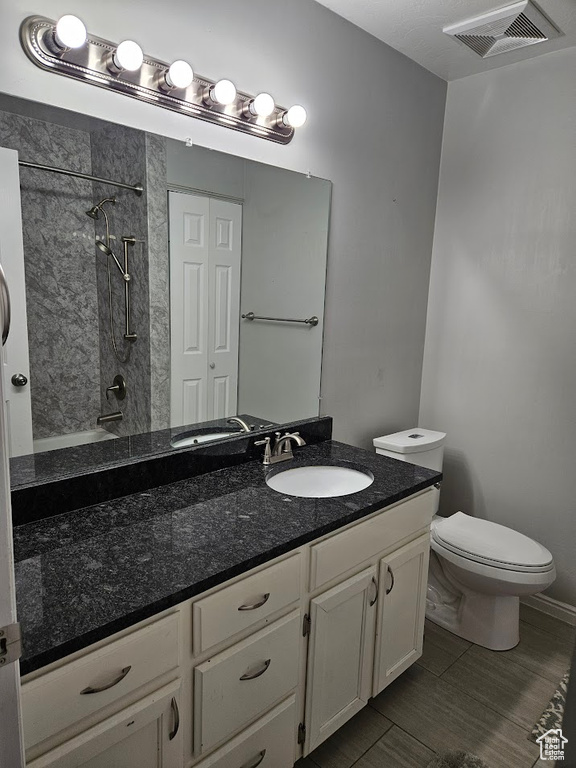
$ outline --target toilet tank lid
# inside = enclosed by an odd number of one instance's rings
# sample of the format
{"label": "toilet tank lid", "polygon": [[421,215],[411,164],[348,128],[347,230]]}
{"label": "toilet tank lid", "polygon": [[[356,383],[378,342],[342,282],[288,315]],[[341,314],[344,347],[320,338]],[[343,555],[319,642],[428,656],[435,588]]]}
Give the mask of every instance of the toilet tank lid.
{"label": "toilet tank lid", "polygon": [[405,454],[427,451],[441,446],[445,443],[446,433],[419,428],[418,427],[375,438],[373,442],[374,447],[383,449],[394,452]]}
{"label": "toilet tank lid", "polygon": [[450,549],[458,551],[464,556],[469,555],[471,559],[480,559],[484,562],[491,562],[495,565],[501,564],[524,567],[541,567],[550,565],[553,560],[551,553],[542,545],[517,531],[493,522],[472,517],[461,512],[457,512],[451,516],[433,524],[432,529],[432,537],[441,544],[447,545]]}

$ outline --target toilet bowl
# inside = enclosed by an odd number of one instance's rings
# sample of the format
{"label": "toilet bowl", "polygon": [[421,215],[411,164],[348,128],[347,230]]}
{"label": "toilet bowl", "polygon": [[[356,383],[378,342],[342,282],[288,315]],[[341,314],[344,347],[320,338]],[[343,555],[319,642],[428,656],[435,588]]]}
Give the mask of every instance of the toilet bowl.
{"label": "toilet bowl", "polygon": [[[495,650],[508,650],[519,642],[519,597],[542,592],[554,582],[556,573],[551,553],[537,542],[507,527],[457,512],[448,518],[434,517],[431,528],[431,546],[426,615],[432,622],[476,644]],[[415,428],[373,439],[376,453],[441,471],[446,433]],[[434,508],[437,512],[440,492],[434,488]]]}
{"label": "toilet bowl", "polygon": [[431,553],[426,611],[428,619],[465,639],[493,650],[507,650],[519,643],[519,597],[542,591],[552,584],[556,575],[552,555],[546,548],[529,538],[507,527],[458,512],[448,518],[434,517],[431,528]]}

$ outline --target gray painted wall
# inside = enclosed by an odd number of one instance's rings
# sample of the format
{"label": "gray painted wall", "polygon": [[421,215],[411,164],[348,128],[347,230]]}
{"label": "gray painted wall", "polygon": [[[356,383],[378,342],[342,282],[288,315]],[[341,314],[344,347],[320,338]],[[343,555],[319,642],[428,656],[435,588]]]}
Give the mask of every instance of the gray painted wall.
{"label": "gray painted wall", "polygon": [[[0,91],[106,118],[183,141],[189,135],[197,144],[329,179],[333,181],[321,411],[335,417],[335,438],[369,447],[372,437],[416,422],[418,411],[426,309],[446,83],[312,0],[253,0],[231,4],[230,0],[169,0],[160,7],[152,0],[141,0],[136,15],[130,3],[106,3],[106,13],[89,0],[75,0],[74,10],[94,33],[114,40],[130,34],[150,54],[165,60],[189,56],[195,68],[213,78],[232,77],[242,91],[269,90],[282,104],[303,103],[309,111],[309,121],[289,146],[283,147],[41,71],[26,59],[18,41],[18,27],[30,10],[25,0],[14,0],[4,10],[0,38],[3,54]],[[44,0],[41,12],[56,19],[64,10],[59,0]]]}
{"label": "gray painted wall", "polygon": [[573,549],[576,536],[576,265],[575,255],[576,165],[576,49],[572,48],[449,84],[430,293],[420,416],[421,426],[447,431],[448,437],[441,508],[445,514],[459,509],[512,527],[540,541],[553,552],[559,576],[548,594],[576,606],[576,562]]}

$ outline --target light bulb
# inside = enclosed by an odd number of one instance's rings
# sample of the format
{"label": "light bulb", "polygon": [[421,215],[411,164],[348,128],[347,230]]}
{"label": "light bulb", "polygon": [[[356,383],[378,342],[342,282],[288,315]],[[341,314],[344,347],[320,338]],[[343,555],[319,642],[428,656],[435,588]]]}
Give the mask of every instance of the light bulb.
{"label": "light bulb", "polygon": [[180,60],[175,60],[170,66],[164,77],[169,88],[173,88],[184,89],[190,86],[194,78],[194,74],[191,66],[186,61]]}
{"label": "light bulb", "polygon": [[287,110],[283,117],[284,123],[294,128],[298,128],[304,125],[307,119],[307,114],[305,109],[299,105],[294,105]]}
{"label": "light bulb", "polygon": [[113,55],[113,63],[118,70],[135,71],[141,67],[143,62],[143,52],[141,48],[136,42],[129,40],[125,40],[119,44]]}
{"label": "light bulb", "polygon": [[230,80],[223,79],[219,81],[210,89],[213,100],[222,105],[228,105],[234,102],[236,98],[236,88]]}
{"label": "light bulb", "polygon": [[259,93],[250,104],[250,111],[254,114],[261,117],[268,117],[273,113],[275,106],[274,100],[271,95],[264,93]]}
{"label": "light bulb", "polygon": [[56,24],[54,39],[56,44],[60,49],[79,48],[86,42],[87,36],[86,28],[82,21],[75,16],[67,14],[61,17]]}

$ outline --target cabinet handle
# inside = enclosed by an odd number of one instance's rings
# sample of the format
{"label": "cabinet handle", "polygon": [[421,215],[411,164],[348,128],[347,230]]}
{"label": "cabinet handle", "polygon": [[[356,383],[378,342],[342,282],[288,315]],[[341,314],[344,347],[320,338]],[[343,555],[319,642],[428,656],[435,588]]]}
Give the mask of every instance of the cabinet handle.
{"label": "cabinet handle", "polygon": [[387,590],[386,588],[386,593],[388,596],[394,587],[395,581],[394,574],[390,566],[388,564],[387,566],[387,570],[390,575],[391,579],[391,583],[389,588]]}
{"label": "cabinet handle", "polygon": [[375,595],[373,599],[369,603],[371,607],[374,606],[378,599],[379,590],[378,585],[378,584],[375,577],[372,577],[372,582],[375,588]]}
{"label": "cabinet handle", "polygon": [[9,334],[11,318],[10,296],[5,274],[1,265],[0,266],[0,310],[2,327],[1,330],[2,347],[6,342]]}
{"label": "cabinet handle", "polygon": [[173,714],[173,719],[174,725],[173,729],[169,734],[169,740],[173,740],[177,734],[179,729],[180,724],[180,720],[178,704],[175,697],[172,697],[171,702],[171,707]]}
{"label": "cabinet handle", "polygon": [[246,674],[242,675],[239,679],[241,681],[248,680],[252,680],[264,674],[264,673],[269,667],[272,659],[267,659],[264,663],[262,667],[258,672],[251,674]]}
{"label": "cabinet handle", "polygon": [[244,764],[241,768],[257,768],[261,764],[264,759],[267,750],[263,749],[256,758],[254,762]]}
{"label": "cabinet handle", "polygon": [[244,604],[238,607],[238,611],[247,611],[256,609],[264,605],[268,600],[270,596],[270,593],[265,593],[260,601],[256,603],[249,605]]}
{"label": "cabinet handle", "polygon": [[93,687],[88,687],[84,689],[80,692],[81,695],[98,693],[109,689],[120,683],[127,675],[131,669],[131,665],[123,668],[119,676],[110,683],[100,687],[95,688]]}

